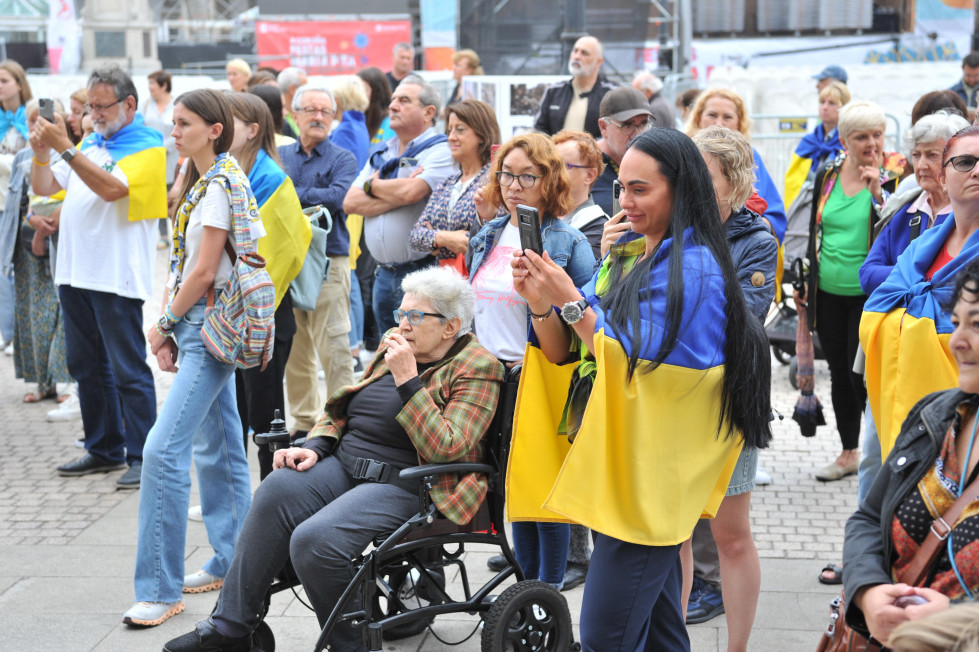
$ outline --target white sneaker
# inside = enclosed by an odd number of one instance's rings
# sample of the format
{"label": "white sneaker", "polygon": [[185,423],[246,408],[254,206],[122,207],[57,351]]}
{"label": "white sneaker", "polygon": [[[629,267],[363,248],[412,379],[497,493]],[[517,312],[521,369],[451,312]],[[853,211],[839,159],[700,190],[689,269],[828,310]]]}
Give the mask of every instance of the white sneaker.
{"label": "white sneaker", "polygon": [[192,521],[203,522],[202,513],[202,507],[199,505],[189,507],[188,512],[188,519]]}
{"label": "white sneaker", "polygon": [[55,408],[47,412],[47,421],[54,422],[68,421],[81,418],[80,405],[77,395],[71,393],[69,397]]}
{"label": "white sneaker", "polygon": [[772,478],[770,474],[759,466],[756,470],[756,474],[754,482],[756,486],[765,486],[771,484]]}
{"label": "white sneaker", "polygon": [[4,351],[5,355],[9,356],[13,356],[14,352],[13,343],[13,341],[11,341],[5,346]]}
{"label": "white sneaker", "polygon": [[183,611],[185,607],[183,600],[174,603],[158,602],[137,602],[124,614],[123,621],[126,625],[146,627],[156,626]]}
{"label": "white sneaker", "polygon": [[185,576],[183,583],[183,593],[201,593],[219,589],[223,586],[224,579],[213,576],[201,569],[195,573]]}

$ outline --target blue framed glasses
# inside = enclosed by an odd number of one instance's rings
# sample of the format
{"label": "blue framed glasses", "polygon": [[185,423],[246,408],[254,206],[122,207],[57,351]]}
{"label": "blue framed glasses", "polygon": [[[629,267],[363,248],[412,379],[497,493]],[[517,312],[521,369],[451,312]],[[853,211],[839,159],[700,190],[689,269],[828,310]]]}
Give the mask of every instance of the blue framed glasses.
{"label": "blue framed glasses", "polygon": [[393,316],[396,322],[400,324],[403,319],[407,318],[409,324],[417,326],[421,323],[424,317],[429,316],[445,319],[444,315],[437,313],[432,313],[415,310],[406,311],[401,309],[397,309],[393,311]]}

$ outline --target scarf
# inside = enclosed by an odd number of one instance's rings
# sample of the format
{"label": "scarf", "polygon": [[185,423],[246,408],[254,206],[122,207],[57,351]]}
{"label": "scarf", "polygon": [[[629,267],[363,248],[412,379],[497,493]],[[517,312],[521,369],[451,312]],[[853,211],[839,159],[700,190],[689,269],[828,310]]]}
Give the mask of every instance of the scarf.
{"label": "scarf", "polygon": [[380,143],[373,148],[369,156],[369,162],[373,170],[378,170],[381,179],[388,179],[396,177],[401,158],[414,158],[424,150],[447,141],[447,137],[443,134],[438,134],[420,142],[417,142],[406,149],[403,155],[391,159],[385,162],[383,157],[387,150],[387,143]]}
{"label": "scarf", "polygon": [[[210,183],[215,180],[219,181],[227,193],[231,204],[232,214],[232,224],[239,255],[246,252],[241,251],[242,244],[252,242],[250,231],[252,223],[260,219],[256,202],[247,179],[234,157],[227,153],[222,153],[217,155],[212,165],[190,190],[178,210],[171,244],[170,263],[170,273],[176,278],[180,277],[186,255],[186,230],[192,211],[204,196]],[[171,301],[178,284],[174,283],[171,293]]]}
{"label": "scarf", "polygon": [[29,139],[29,132],[26,119],[26,113],[25,106],[22,105],[13,112],[5,110],[0,110],[0,138],[7,134],[10,128],[14,128],[23,138]]}
{"label": "scarf", "polygon": [[830,137],[827,141],[823,125],[819,124],[814,131],[805,135],[795,149],[795,154],[801,158],[807,158],[811,160],[813,166],[818,166],[821,162],[834,157],[844,149],[839,137],[838,131],[835,127],[830,133]]}
{"label": "scarf", "polygon": [[105,147],[117,162],[123,158],[152,147],[163,147],[162,137],[159,132],[144,125],[143,115],[136,113],[130,123],[108,137],[93,132],[81,143],[81,149],[91,146],[100,147]]}

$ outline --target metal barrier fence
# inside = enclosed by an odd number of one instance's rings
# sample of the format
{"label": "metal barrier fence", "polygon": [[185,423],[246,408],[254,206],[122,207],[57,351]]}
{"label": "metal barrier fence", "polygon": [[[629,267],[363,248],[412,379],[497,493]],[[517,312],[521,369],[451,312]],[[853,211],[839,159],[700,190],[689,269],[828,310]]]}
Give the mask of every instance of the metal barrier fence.
{"label": "metal barrier fence", "polygon": [[[817,115],[756,114],[750,116],[752,123],[751,143],[759,152],[770,175],[778,188],[780,193],[784,193],[784,184],[785,174],[791,162],[792,155],[801,138],[810,130],[809,124],[815,126],[819,120]],[[897,117],[891,114],[886,114],[887,126],[885,133],[885,148],[889,151],[903,152],[902,145],[902,126]]]}

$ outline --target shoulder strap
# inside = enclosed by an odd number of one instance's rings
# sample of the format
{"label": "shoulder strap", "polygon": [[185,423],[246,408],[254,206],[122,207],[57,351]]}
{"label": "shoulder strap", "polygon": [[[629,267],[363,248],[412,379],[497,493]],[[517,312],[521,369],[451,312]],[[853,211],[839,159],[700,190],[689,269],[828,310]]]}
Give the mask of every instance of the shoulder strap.
{"label": "shoulder strap", "polygon": [[[232,245],[231,245],[230,241],[226,240],[225,245],[225,250],[231,262],[232,266],[234,266],[237,256]],[[214,288],[213,284],[208,288],[207,295],[207,300],[206,307],[211,309],[214,305]]]}
{"label": "shoulder strap", "polygon": [[974,501],[979,487],[979,476],[964,489],[959,497],[945,513],[934,520],[925,539],[917,551],[908,567],[908,572],[914,586],[919,586],[925,581],[931,572],[933,564],[952,529],[952,524],[956,522],[968,505]]}
{"label": "shoulder strap", "polygon": [[921,228],[922,218],[920,213],[916,213],[909,222],[910,230],[910,239],[911,241],[915,240],[919,236],[921,232]]}

